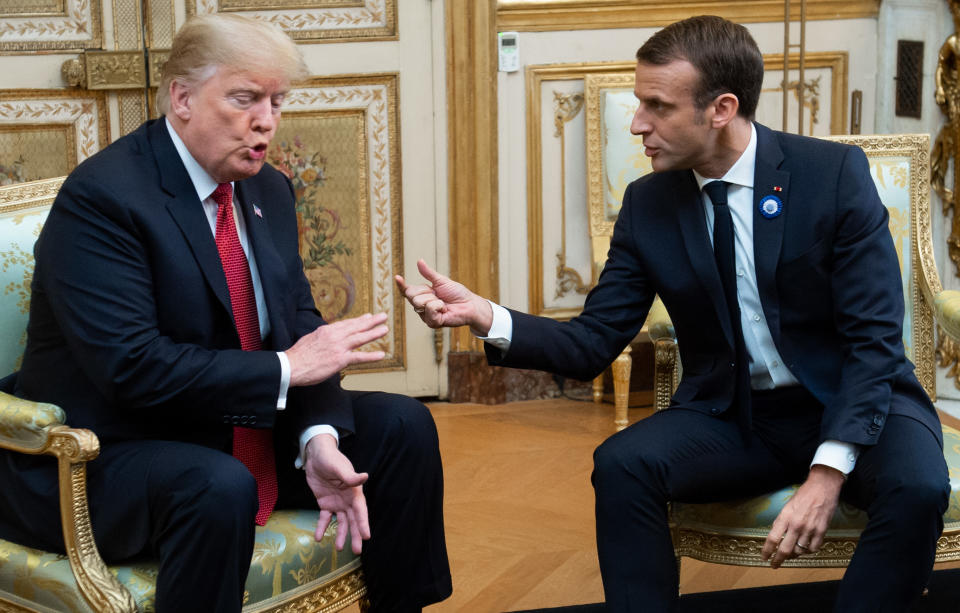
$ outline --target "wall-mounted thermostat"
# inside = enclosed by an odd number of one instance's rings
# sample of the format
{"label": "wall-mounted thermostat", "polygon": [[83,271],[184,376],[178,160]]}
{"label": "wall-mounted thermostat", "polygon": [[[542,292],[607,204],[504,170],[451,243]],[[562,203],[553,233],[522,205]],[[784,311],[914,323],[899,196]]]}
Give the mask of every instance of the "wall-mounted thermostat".
{"label": "wall-mounted thermostat", "polygon": [[518,32],[498,32],[498,38],[499,60],[499,70],[505,72],[513,72],[519,69]]}

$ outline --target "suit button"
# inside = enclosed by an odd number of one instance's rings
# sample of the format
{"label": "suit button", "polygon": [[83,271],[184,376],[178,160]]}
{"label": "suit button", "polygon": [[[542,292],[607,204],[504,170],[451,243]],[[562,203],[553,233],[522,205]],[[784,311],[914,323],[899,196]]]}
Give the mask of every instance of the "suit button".
{"label": "suit button", "polygon": [[719,409],[715,407],[710,409],[710,413],[715,415],[716,414],[719,412]]}
{"label": "suit button", "polygon": [[249,421],[249,422],[251,425],[256,424],[257,419],[256,416],[250,416]]}
{"label": "suit button", "polygon": [[735,369],[735,363],[730,361],[729,366],[731,370]]}
{"label": "suit button", "polygon": [[229,424],[230,422],[230,416],[228,415],[223,415],[222,418],[223,423],[225,424]]}
{"label": "suit button", "polygon": [[249,420],[248,416],[242,416],[240,419],[240,423],[244,425],[246,425],[247,424]]}
{"label": "suit button", "polygon": [[234,415],[233,417],[232,415],[232,422],[234,425],[238,425],[240,423],[240,419],[239,416]]}
{"label": "suit button", "polygon": [[873,419],[873,423],[874,425],[879,427],[880,426],[884,423],[884,419],[882,414],[876,414]]}

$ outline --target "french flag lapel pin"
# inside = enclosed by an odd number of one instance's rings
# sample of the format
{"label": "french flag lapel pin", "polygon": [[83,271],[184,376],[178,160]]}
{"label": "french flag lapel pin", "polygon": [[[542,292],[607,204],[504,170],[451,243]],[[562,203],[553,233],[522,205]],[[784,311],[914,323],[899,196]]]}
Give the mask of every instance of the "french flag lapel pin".
{"label": "french flag lapel pin", "polygon": [[262,211],[258,205],[254,204],[253,207],[254,212],[256,216],[262,219],[263,217]]}

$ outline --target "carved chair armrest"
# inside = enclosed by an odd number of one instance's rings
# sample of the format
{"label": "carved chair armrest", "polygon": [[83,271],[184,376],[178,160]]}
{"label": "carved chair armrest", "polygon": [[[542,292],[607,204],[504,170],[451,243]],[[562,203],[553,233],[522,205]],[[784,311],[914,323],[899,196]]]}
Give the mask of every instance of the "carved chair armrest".
{"label": "carved chair armrest", "polygon": [[661,300],[657,297],[654,301],[651,307],[646,320],[646,326],[651,340],[655,343],[659,340],[663,339],[668,340],[675,340],[675,333],[673,325],[669,315]]}
{"label": "carved chair armrest", "polygon": [[65,416],[63,410],[54,405],[28,401],[0,392],[0,448],[20,453],[52,455],[57,458],[61,517],[65,547],[71,567],[81,593],[95,611],[134,613],[137,609],[134,599],[109,570],[96,549],[88,507],[86,484],[86,463],[99,455],[99,441],[91,430],[70,428],[64,424]]}
{"label": "carved chair armrest", "polygon": [[960,291],[947,290],[939,292],[934,298],[933,303],[934,315],[936,322],[947,335],[955,342],[960,341]]}
{"label": "carved chair armrest", "polygon": [[654,347],[654,410],[661,410],[669,406],[670,399],[679,381],[680,368],[679,355],[673,324],[662,301],[657,296],[647,316],[646,324],[647,330]]}

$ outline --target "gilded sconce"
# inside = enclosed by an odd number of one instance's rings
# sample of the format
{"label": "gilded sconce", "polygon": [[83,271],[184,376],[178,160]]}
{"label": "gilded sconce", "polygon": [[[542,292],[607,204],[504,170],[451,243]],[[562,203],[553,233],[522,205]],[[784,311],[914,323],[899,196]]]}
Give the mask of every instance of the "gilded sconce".
{"label": "gilded sconce", "polygon": [[[931,185],[942,200],[944,216],[953,212],[950,234],[947,240],[949,257],[958,268],[957,276],[960,276],[960,188],[960,116],[960,0],[947,0],[953,19],[955,31],[944,42],[939,52],[938,63],[935,73],[935,100],[947,118],[936,138],[931,156]],[[947,376],[954,379],[955,385],[960,389],[960,345],[952,341],[944,334],[938,334],[939,340],[937,350],[941,367],[951,366]],[[947,178],[948,172],[952,175],[949,188]]]}

